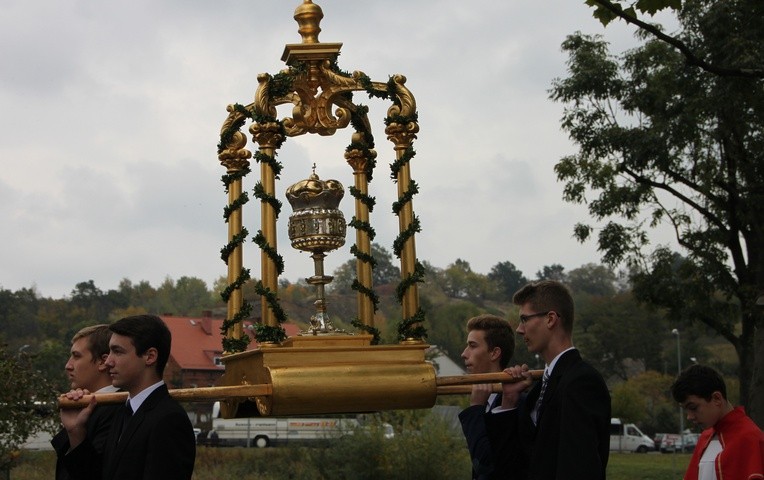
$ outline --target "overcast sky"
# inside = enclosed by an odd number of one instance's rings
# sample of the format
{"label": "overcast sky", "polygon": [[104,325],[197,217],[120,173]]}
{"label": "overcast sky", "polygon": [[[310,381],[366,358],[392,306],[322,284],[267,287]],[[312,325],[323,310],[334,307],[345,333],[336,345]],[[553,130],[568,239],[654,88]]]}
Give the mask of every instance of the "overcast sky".
{"label": "overcast sky", "polygon": [[[66,297],[78,282],[93,280],[101,290],[115,289],[122,278],[159,285],[166,277],[194,276],[210,283],[227,272],[218,252],[228,239],[222,212],[227,199],[220,178],[225,171],[217,159],[216,146],[228,103],[251,103],[260,72],[276,73],[285,66],[280,59],[285,44],[301,42],[293,16],[299,0],[184,0],[103,2],[91,0],[6,0],[0,8],[0,111],[0,225],[0,288],[35,287],[43,296]],[[560,43],[572,32],[603,33],[619,50],[636,44],[629,27],[614,24],[605,31],[582,0],[414,0],[400,1],[316,0],[324,12],[320,41],[344,43],[338,65],[345,71],[362,70],[374,80],[385,82],[390,74],[404,74],[417,101],[421,129],[411,170],[420,190],[413,203],[423,229],[416,239],[418,257],[442,269],[459,257],[469,262],[475,272],[486,273],[498,262],[511,261],[530,278],[543,266],[558,262],[569,270],[600,259],[592,243],[581,245],[572,238],[573,224],[586,218],[585,208],[564,203],[552,166],[575,149],[559,126],[562,107],[547,98],[552,79],[566,74]],[[286,262],[285,277],[293,281],[312,274],[312,260],[290,248],[285,226],[291,209],[282,194],[291,183],[308,176],[315,161],[319,177],[353,185],[352,170],[342,157],[352,129],[344,129],[330,138],[308,135],[288,139],[278,157],[285,167],[276,190],[283,203],[278,247]],[[378,201],[371,220],[380,243],[390,250],[397,231],[397,220],[390,211],[397,187],[388,178],[393,152],[382,123],[388,103],[359,93],[355,100],[370,106],[379,164],[369,191]],[[327,272],[349,259],[354,236],[350,230],[346,246],[327,256]],[[253,234],[259,227],[259,207],[252,201],[245,207],[244,224]],[[259,250],[248,241],[244,263],[259,277]],[[348,193],[342,205],[347,220],[352,219],[353,200]],[[250,193],[259,176],[257,166],[244,183]]]}

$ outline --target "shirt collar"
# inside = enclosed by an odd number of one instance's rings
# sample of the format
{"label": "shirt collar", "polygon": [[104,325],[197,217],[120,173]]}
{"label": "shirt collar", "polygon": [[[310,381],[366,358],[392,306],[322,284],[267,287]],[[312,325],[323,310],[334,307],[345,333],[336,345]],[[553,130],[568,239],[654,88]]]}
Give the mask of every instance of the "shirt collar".
{"label": "shirt collar", "polygon": [[164,384],[164,380],[160,380],[160,381],[148,387],[139,393],[134,397],[128,397],[128,402],[133,412],[137,412],[142,404],[151,393]]}

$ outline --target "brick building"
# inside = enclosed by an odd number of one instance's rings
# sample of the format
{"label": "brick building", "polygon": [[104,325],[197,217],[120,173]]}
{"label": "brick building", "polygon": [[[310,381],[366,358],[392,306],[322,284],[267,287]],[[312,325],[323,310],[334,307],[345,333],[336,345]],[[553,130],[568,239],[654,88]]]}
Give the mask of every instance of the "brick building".
{"label": "brick building", "polygon": [[[169,388],[189,388],[214,386],[225,370],[221,361],[222,353],[222,340],[221,327],[224,319],[212,317],[211,312],[206,312],[202,317],[182,317],[167,315],[160,316],[172,333],[172,343],[171,354],[164,372],[164,380]],[[284,327],[288,336],[299,334],[299,327],[291,323],[284,323]],[[245,331],[252,337],[251,323],[245,322]],[[254,348],[258,345],[253,339],[248,348]]]}

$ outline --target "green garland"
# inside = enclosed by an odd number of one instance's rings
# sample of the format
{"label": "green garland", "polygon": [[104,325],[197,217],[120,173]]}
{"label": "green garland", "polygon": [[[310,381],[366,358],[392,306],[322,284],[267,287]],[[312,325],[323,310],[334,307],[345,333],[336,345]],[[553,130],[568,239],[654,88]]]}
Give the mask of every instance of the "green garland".
{"label": "green garland", "polygon": [[264,343],[268,342],[279,343],[285,340],[287,337],[285,330],[281,326],[276,327],[262,324],[255,324],[254,327],[256,337],[260,343]]}
{"label": "green garland", "polygon": [[411,223],[404,231],[400,232],[396,238],[393,243],[393,250],[395,254],[399,259],[406,241],[417,233],[421,232],[421,227],[419,219],[415,214]]}
{"label": "green garland", "polygon": [[[355,131],[362,134],[361,140],[350,143],[345,151],[360,150],[361,154],[367,161],[365,165],[364,172],[368,184],[373,180],[373,172],[376,166],[376,154],[372,151],[374,147],[374,138],[372,132],[367,127],[366,116],[369,110],[367,106],[358,104],[351,112],[350,122]],[[380,298],[373,289],[363,286],[356,276],[351,285],[351,289],[368,298],[372,302],[374,312],[378,311]],[[376,201],[374,197],[363,193],[352,185],[349,190],[351,195],[365,205],[370,213],[373,211]],[[349,223],[352,228],[366,232],[371,242],[375,238],[376,232],[369,222],[360,221],[354,216]],[[355,243],[351,248],[351,254],[359,261],[370,265],[372,272],[376,267],[376,262],[372,256],[360,251]],[[373,335],[377,343],[379,342],[379,331],[371,327],[367,327],[357,320],[353,325]],[[350,75],[340,71],[337,66],[338,73],[350,77]],[[352,99],[352,91],[351,95],[348,100]]]}
{"label": "green garland", "polygon": [[367,195],[362,194],[361,191],[354,186],[350,186],[349,189],[350,194],[355,198],[361,201],[368,209],[369,213],[373,212],[376,203],[376,199]]}
{"label": "green garland", "polygon": [[[227,338],[228,331],[248,317],[252,309],[251,305],[245,301],[239,312],[231,318],[225,318],[221,326],[221,332],[223,336],[222,346],[225,352],[236,352],[245,351],[250,341],[250,337],[245,334],[238,338]],[[222,152],[232,140],[234,135],[244,123],[245,119],[250,115],[246,108],[240,104],[236,104],[233,109],[242,114],[241,118],[236,120],[231,126],[221,133],[220,141],[218,145],[218,153]],[[247,228],[242,227],[242,231],[234,236],[220,251],[222,260],[228,265],[230,257],[238,245],[242,245],[248,234]],[[250,270],[242,268],[236,280],[221,292],[221,298],[227,303],[233,291],[243,285],[250,277]],[[251,169],[247,166],[240,170],[225,174],[221,178],[227,195],[230,191],[230,185],[235,181],[240,180],[250,173]],[[249,201],[247,192],[243,192],[230,205],[226,205],[223,214],[225,222],[228,223],[231,214]]]}
{"label": "green garland", "polygon": [[377,263],[373,256],[360,251],[355,243],[351,248],[350,251],[355,257],[363,262],[371,264],[372,269],[376,268]]}
{"label": "green garland", "polygon": [[358,318],[351,321],[351,325],[355,327],[360,330],[372,335],[371,345],[378,345],[381,340],[380,332],[377,328],[363,324]]}
{"label": "green garland", "polygon": [[401,168],[411,160],[416,154],[416,153],[412,146],[408,146],[403,153],[399,159],[398,159],[390,165],[391,173],[390,178],[397,184],[397,176]]}
{"label": "green garland", "polygon": [[373,304],[373,308],[374,312],[378,312],[379,297],[374,290],[364,286],[356,278],[353,281],[351,288],[369,297]]}
{"label": "green garland", "polygon": [[[279,180],[280,174],[283,168],[283,166],[280,162],[276,160],[275,155],[273,156],[264,153],[258,150],[254,155],[254,159],[259,163],[268,164],[272,169],[274,173],[274,177]],[[282,127],[283,129],[283,124],[280,122],[278,122]]]}
{"label": "green garland", "polygon": [[262,281],[258,281],[255,286],[255,292],[264,299],[268,307],[273,313],[278,323],[278,326],[271,326],[260,324],[255,325],[256,338],[259,343],[268,342],[279,343],[286,338],[286,333],[282,325],[288,318],[286,313],[281,306],[277,296],[275,292],[269,288],[265,287]]}
{"label": "green garland", "polygon": [[276,217],[278,217],[281,211],[282,206],[282,202],[272,195],[267,194],[261,182],[258,181],[254,187],[254,191],[255,197],[266,203],[270,204],[273,208],[275,212]]}
{"label": "green garland", "polygon": [[[425,319],[424,311],[420,307],[412,317],[402,319],[398,326],[398,337],[400,341],[408,339],[422,339],[427,337],[427,330],[422,324]],[[396,286],[396,295],[398,302],[402,304],[406,292],[416,284],[424,282],[425,270],[421,263],[416,258],[414,270]],[[418,216],[414,215],[412,221],[396,238],[393,243],[393,250],[396,257],[400,257],[406,241],[422,230]],[[413,198],[419,191],[417,183],[412,179],[407,189],[392,205],[393,213],[398,216],[405,205],[413,200]],[[397,160],[390,165],[391,173],[390,177],[396,183],[401,169],[412,160],[416,153],[413,146],[409,146]],[[386,118],[384,123],[388,126],[393,123],[404,124],[417,121],[418,116],[415,112],[412,116],[403,116],[399,115]]]}
{"label": "green garland", "polygon": [[398,326],[398,340],[403,341],[409,339],[422,339],[427,338],[427,329],[421,325],[425,320],[425,316],[424,312],[420,307],[414,316],[408,318],[401,321]]}
{"label": "green garland", "polygon": [[[245,334],[241,337],[237,338],[227,338],[226,336],[229,330],[247,318],[248,318],[252,310],[252,306],[245,300],[239,312],[231,318],[226,318],[221,325],[221,332],[224,336],[223,343],[223,347],[224,351],[233,353],[238,352],[245,351],[250,341],[249,336]],[[242,268],[236,280],[225,288],[221,293],[221,298],[227,303],[233,291],[241,287],[246,281],[250,279],[250,273],[249,269]]]}
{"label": "green garland", "polygon": [[[258,342],[271,342],[278,343],[286,339],[286,333],[281,325],[287,320],[287,316],[282,307],[275,292],[263,285],[262,281],[258,281],[254,291],[264,299],[268,307],[273,313],[279,326],[271,326],[259,324],[255,325],[256,338]],[[273,261],[277,271],[277,276],[282,274],[284,270],[284,260],[274,247],[269,244],[262,231],[259,230],[253,240],[269,259]],[[280,214],[282,204],[275,196],[267,194],[261,182],[257,182],[254,189],[254,195],[262,202],[273,206],[276,220]],[[257,162],[269,165],[273,172],[275,179],[279,179],[283,166],[280,162],[276,160],[276,155],[269,155],[259,150],[254,156]],[[269,94],[271,98],[285,95],[279,89],[288,85],[291,89],[292,81],[281,74],[275,75],[269,86]],[[275,119],[258,118],[258,123],[271,122],[277,122],[283,132],[283,123]],[[277,86],[273,87],[275,79],[279,82]],[[285,139],[285,133],[280,137]]]}
{"label": "green garland", "polygon": [[419,193],[419,189],[417,183],[414,181],[412,179],[407,190],[400,198],[397,202],[393,202],[392,207],[393,213],[397,216],[404,205],[412,200],[414,196]]}
{"label": "green garland", "polygon": [[277,275],[281,275],[284,270],[284,262],[282,257],[277,253],[276,249],[270,246],[267,241],[262,231],[258,229],[258,232],[254,238],[253,236],[253,242],[257,244],[261,250],[263,250],[266,254],[274,263],[276,267],[277,271]]}
{"label": "green garland", "polygon": [[399,303],[401,303],[406,292],[414,283],[424,283],[425,273],[424,266],[418,261],[416,261],[414,271],[399,283],[396,288],[396,297]]}
{"label": "green garland", "polygon": [[222,247],[220,251],[221,255],[221,259],[228,265],[228,259],[238,245],[242,244],[248,235],[249,234],[248,230],[244,227],[242,227],[242,231],[238,234],[234,235],[231,241],[223,247]]}
{"label": "green garland", "polygon": [[249,200],[248,194],[246,192],[242,192],[240,196],[231,203],[232,204],[224,206],[223,216],[226,224],[233,212],[240,209],[243,205],[247,203]]}
{"label": "green garland", "polygon": [[219,142],[217,146],[217,154],[221,153],[231,142],[235,133],[243,126],[247,118],[252,118],[252,113],[243,105],[237,103],[233,105],[234,111],[241,114],[242,116],[234,121],[230,126],[221,132]]}
{"label": "green garland", "polygon": [[229,193],[229,189],[231,184],[236,180],[241,179],[250,173],[251,173],[251,169],[247,166],[239,170],[229,173],[222,175],[221,180],[224,183],[225,193]]}

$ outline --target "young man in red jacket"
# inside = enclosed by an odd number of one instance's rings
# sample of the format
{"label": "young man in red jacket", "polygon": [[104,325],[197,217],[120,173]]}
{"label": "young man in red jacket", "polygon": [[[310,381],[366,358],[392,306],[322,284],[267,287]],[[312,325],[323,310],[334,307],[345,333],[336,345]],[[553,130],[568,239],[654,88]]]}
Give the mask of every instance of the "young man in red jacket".
{"label": "young man in red jacket", "polygon": [[713,368],[700,365],[693,365],[681,372],[671,388],[673,397],[684,408],[688,420],[704,428],[696,447],[684,478],[686,480],[716,480],[729,479],[752,480],[764,480],[764,433],[745,413],[743,407],[735,407],[727,400],[726,387],[724,380]]}

